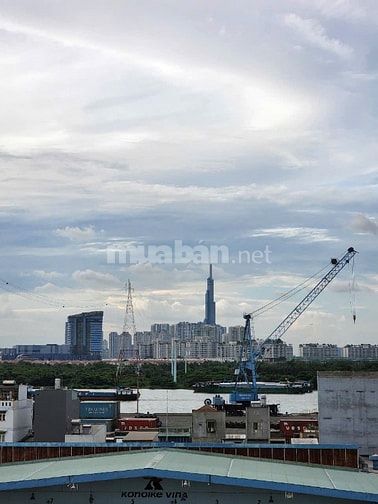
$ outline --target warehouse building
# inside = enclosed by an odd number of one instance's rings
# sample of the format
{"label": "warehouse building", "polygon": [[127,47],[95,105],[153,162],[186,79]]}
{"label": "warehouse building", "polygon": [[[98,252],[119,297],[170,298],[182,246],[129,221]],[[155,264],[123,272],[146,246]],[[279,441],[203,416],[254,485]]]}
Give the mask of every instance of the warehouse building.
{"label": "warehouse building", "polygon": [[52,459],[39,462],[4,465],[0,466],[0,500],[11,504],[33,501],[54,504],[77,504],[86,503],[101,504],[130,503],[139,504],[143,502],[169,504],[182,502],[200,504],[234,504],[236,494],[238,503],[245,504],[253,502],[283,504],[289,501],[318,504],[325,503],[378,502],[378,479],[376,475],[354,471],[257,460],[212,454],[197,453],[162,449],[71,459]]}

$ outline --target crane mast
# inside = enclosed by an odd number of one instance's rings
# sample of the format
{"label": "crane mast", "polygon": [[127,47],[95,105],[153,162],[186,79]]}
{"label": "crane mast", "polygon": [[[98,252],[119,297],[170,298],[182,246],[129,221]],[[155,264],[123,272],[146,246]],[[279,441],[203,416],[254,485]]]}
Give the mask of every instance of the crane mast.
{"label": "crane mast", "polygon": [[[280,338],[302,314],[329,284],[357,253],[351,246],[341,259],[331,259],[332,267],[315,286],[270,334],[262,343],[257,344],[254,333],[253,320],[253,316],[258,310],[244,315],[245,323],[243,338],[243,342],[240,352],[239,366],[235,371],[235,385],[233,393],[230,394],[230,401],[236,403],[242,403],[246,404],[258,400],[256,364],[258,359],[261,355],[265,344],[268,341]],[[239,390],[239,383],[243,380],[249,384],[249,391],[243,392]]]}

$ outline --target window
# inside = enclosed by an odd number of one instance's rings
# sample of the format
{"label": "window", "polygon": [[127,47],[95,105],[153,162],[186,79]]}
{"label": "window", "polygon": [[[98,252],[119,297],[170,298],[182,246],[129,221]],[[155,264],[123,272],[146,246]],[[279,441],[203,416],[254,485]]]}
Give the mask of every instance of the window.
{"label": "window", "polygon": [[216,431],[216,421],[214,420],[208,420],[206,423],[207,429],[207,433],[215,433]]}
{"label": "window", "polygon": [[253,422],[253,429],[255,432],[259,430],[259,423],[257,422]]}
{"label": "window", "polygon": [[5,412],[0,412],[0,421],[5,421],[6,412],[5,414]]}
{"label": "window", "polygon": [[4,442],[5,440],[5,432],[0,432],[0,442]]}

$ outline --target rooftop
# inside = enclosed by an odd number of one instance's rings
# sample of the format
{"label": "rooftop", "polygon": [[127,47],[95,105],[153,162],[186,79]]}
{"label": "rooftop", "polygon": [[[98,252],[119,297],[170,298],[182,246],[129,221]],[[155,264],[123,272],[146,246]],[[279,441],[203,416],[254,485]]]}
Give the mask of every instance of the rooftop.
{"label": "rooftop", "polygon": [[0,465],[0,491],[34,488],[68,484],[132,478],[157,477],[181,480],[185,479],[205,483],[297,493],[370,502],[378,502],[378,479],[376,475],[353,471],[258,460],[212,454],[195,453],[178,450],[157,449],[135,452],[86,457],[83,464],[83,458],[54,459],[38,462]]}
{"label": "rooftop", "polygon": [[378,379],[378,371],[317,371],[318,377],[327,377],[348,378],[365,378]]}

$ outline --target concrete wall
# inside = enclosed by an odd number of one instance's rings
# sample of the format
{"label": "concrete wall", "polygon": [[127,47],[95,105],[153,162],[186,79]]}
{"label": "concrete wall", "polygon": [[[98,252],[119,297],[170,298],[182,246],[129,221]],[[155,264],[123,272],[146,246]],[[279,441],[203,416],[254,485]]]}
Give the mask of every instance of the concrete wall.
{"label": "concrete wall", "polygon": [[358,444],[362,455],[372,454],[378,452],[378,372],[365,373],[345,372],[335,372],[331,373],[319,372],[318,377],[319,434],[321,443],[350,443]]}
{"label": "concrete wall", "polygon": [[15,442],[23,440],[27,435],[31,433],[32,429],[33,405],[32,399],[25,399],[21,400],[13,401],[13,407],[6,412],[6,417],[5,426],[6,432],[4,442]]}
{"label": "concrete wall", "polygon": [[58,389],[56,390],[43,390],[39,391],[35,398],[34,419],[34,425],[35,441],[64,442],[66,433],[70,431],[71,427],[71,420],[79,418],[79,401],[75,392],[71,390]]}
{"label": "concrete wall", "polygon": [[246,409],[246,435],[247,441],[253,441],[251,442],[259,441],[268,442],[270,439],[270,411],[269,406],[261,406],[257,407],[250,407]]}
{"label": "concrete wall", "polygon": [[[354,500],[334,499],[327,497],[314,496],[299,494],[295,494],[293,499],[288,500],[283,492],[273,492],[262,489],[247,489],[236,487],[192,482],[190,486],[182,487],[182,480],[161,479],[158,483],[161,489],[153,490],[149,489],[150,479],[145,478],[141,479],[119,480],[105,482],[99,482],[88,484],[79,484],[77,489],[70,489],[65,486],[14,491],[10,492],[0,492],[0,501],[9,504],[17,504],[26,502],[61,504],[65,503],[74,504],[87,504],[91,501],[95,504],[140,504],[144,502],[160,504],[184,503],[207,504],[265,504],[272,502],[276,504],[300,503],[313,504],[328,504],[332,502],[340,504],[362,504],[362,502]],[[30,501],[33,493],[34,500]],[[89,500],[92,494],[93,501]]]}
{"label": "concrete wall", "polygon": [[27,398],[27,394],[28,386],[20,384],[19,386],[2,387],[2,398],[0,401],[0,412],[5,415],[4,420],[0,420],[0,430],[2,434],[3,441],[8,442],[15,442],[22,441],[32,431],[33,401]]}
{"label": "concrete wall", "polygon": [[[161,429],[164,430],[168,425],[168,429],[172,431],[176,430],[181,431],[179,430],[186,431],[191,431],[192,423],[192,413],[169,413],[167,417],[167,413],[161,412],[163,413],[156,413],[156,417],[157,416],[161,422]],[[123,416],[132,416],[124,414]]]}
{"label": "concrete wall", "polygon": [[80,426],[81,433],[77,434],[65,434],[65,443],[100,443],[105,442],[106,438],[106,424],[100,424],[98,425],[92,425],[89,433],[85,434],[83,432],[82,426]]}
{"label": "concrete wall", "polygon": [[[192,412],[192,442],[219,442],[226,438],[226,429],[225,412],[216,410],[216,409],[209,407],[207,411],[202,409]],[[214,425],[214,431],[208,427]]]}

